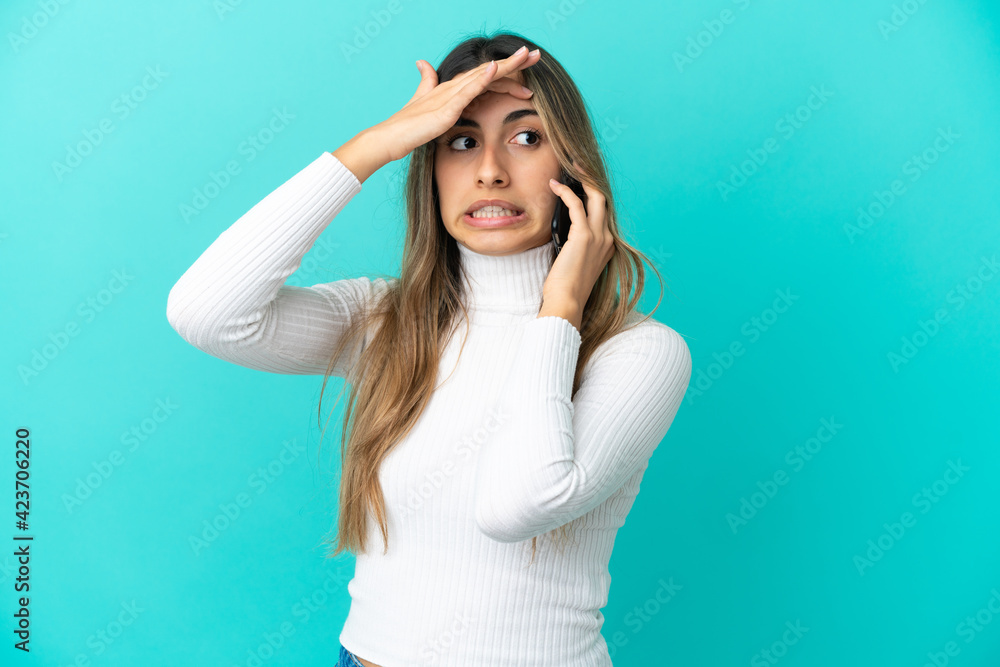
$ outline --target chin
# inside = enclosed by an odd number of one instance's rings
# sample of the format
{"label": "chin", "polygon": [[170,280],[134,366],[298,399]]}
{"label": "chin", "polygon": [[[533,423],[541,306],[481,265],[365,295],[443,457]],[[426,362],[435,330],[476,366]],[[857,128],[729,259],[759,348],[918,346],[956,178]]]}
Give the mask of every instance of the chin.
{"label": "chin", "polygon": [[543,235],[538,231],[532,231],[523,227],[488,230],[470,228],[463,236],[462,243],[471,250],[480,254],[503,255],[518,253],[536,247],[543,245],[551,240],[551,234],[547,232]]}

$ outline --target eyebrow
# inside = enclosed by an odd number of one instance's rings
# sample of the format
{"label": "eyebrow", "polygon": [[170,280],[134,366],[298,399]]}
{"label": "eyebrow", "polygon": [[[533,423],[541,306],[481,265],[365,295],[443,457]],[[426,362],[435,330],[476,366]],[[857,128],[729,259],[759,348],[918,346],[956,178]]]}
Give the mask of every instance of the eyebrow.
{"label": "eyebrow", "polygon": [[[503,120],[503,125],[507,125],[516,121],[523,117],[531,115],[537,117],[538,113],[533,109],[525,108],[512,111],[505,116]],[[456,122],[454,127],[469,127],[481,129],[479,124],[474,120],[468,118],[460,117]]]}

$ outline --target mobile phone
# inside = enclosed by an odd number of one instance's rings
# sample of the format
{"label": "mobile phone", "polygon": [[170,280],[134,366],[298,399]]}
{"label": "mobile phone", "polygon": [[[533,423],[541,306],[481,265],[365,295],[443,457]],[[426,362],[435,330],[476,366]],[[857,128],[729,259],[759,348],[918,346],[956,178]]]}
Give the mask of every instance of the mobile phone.
{"label": "mobile phone", "polygon": [[[571,222],[569,211],[561,197],[557,196],[555,209],[552,222],[552,236],[557,255],[567,239]],[[568,175],[565,171],[561,169],[560,182],[569,186],[578,197],[580,197],[586,208],[586,195],[582,185],[578,180]]]}

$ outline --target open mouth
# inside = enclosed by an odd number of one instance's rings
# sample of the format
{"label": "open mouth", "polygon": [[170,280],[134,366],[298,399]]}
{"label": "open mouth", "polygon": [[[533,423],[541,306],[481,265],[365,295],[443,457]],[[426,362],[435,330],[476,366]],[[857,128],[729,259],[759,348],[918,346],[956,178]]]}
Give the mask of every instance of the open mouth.
{"label": "open mouth", "polygon": [[517,215],[523,212],[522,210],[511,207],[493,206],[484,206],[468,214],[474,217],[497,217]]}
{"label": "open mouth", "polygon": [[466,212],[464,218],[466,223],[472,226],[479,227],[493,227],[517,223],[527,218],[524,211],[519,211],[515,209],[506,209],[499,207],[485,207],[475,212],[475,215]]}

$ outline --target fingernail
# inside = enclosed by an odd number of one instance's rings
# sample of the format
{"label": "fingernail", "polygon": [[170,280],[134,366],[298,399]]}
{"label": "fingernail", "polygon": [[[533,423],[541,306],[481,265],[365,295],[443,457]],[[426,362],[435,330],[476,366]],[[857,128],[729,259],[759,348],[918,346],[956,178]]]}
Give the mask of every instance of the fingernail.
{"label": "fingernail", "polygon": [[525,46],[521,46],[515,53],[515,55],[518,55],[526,51],[527,49],[527,47]]}
{"label": "fingernail", "polygon": [[522,92],[527,95],[532,95],[533,93],[533,91],[532,91],[526,87],[522,86]]}
{"label": "fingernail", "polygon": [[540,50],[541,49],[535,49],[529,52],[529,56],[533,56],[539,54]]}

